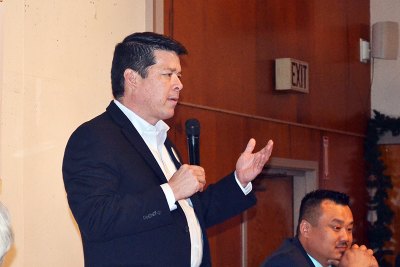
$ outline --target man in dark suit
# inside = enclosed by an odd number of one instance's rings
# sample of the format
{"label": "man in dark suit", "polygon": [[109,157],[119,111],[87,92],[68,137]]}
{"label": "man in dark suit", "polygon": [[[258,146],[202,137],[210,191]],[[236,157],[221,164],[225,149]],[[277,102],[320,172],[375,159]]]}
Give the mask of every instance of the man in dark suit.
{"label": "man in dark suit", "polygon": [[147,32],[132,34],[116,45],[111,69],[112,89],[114,99],[103,114],[81,125],[71,136],[66,147],[63,164],[63,176],[69,204],[81,232],[86,266],[171,266],[175,267],[202,266],[210,266],[211,262],[206,228],[219,223],[240,213],[255,204],[256,200],[251,190],[251,182],[260,172],[270,156],[273,144],[271,140],[259,151],[253,153],[256,141],[252,138],[236,163],[236,170],[216,183],[205,188],[205,170],[200,166],[181,164],[172,144],[167,137],[168,126],[162,121],[172,117],[183,86],[180,80],[181,69],[179,56],[187,53],[183,45],[163,35]]}
{"label": "man in dark suit", "polygon": [[352,245],[353,239],[352,233],[353,227],[353,217],[349,205],[349,197],[345,194],[329,190],[317,190],[307,194],[302,200],[299,215],[299,220],[296,237],[287,239],[276,252],[267,258],[261,267],[325,267],[330,265],[346,267],[378,267],[378,265],[372,251],[364,246]]}

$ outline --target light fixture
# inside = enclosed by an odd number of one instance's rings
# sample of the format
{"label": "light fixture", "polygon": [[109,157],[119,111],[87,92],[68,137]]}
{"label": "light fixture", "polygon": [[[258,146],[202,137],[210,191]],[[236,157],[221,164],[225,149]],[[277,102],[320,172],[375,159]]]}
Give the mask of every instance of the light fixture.
{"label": "light fixture", "polygon": [[399,36],[399,27],[398,22],[388,21],[384,21],[372,24],[371,43],[371,49],[368,41],[360,39],[360,61],[363,63],[367,63],[371,58],[385,59],[390,60],[397,59],[398,54]]}

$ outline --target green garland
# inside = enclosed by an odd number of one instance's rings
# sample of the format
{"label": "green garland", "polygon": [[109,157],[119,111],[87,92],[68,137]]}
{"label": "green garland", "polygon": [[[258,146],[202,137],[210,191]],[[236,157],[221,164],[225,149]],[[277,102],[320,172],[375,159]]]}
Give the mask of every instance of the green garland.
{"label": "green garland", "polygon": [[393,212],[387,204],[388,198],[388,192],[392,187],[391,177],[384,174],[385,168],[384,164],[381,159],[381,154],[378,147],[378,141],[383,134],[390,131],[394,137],[400,134],[400,118],[395,119],[382,114],[374,109],[374,117],[369,120],[365,145],[365,159],[367,162],[367,188],[370,196],[370,200],[368,204],[369,213],[368,239],[370,243],[370,247],[374,250],[376,257],[380,267],[393,266],[384,257],[388,255],[393,255],[393,251],[384,247],[385,243],[391,239],[393,233],[390,229],[390,225],[394,216]]}

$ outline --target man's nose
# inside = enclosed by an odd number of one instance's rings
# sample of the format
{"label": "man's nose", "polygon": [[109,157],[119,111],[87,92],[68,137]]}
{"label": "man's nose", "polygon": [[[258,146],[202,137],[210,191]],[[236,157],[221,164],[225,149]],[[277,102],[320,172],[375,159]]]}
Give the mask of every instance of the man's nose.
{"label": "man's nose", "polygon": [[341,237],[340,235],[341,241],[343,241],[347,242],[348,245],[351,244],[352,240],[352,232],[345,229],[344,228],[342,232],[341,233]]}
{"label": "man's nose", "polygon": [[178,91],[182,90],[183,89],[183,85],[179,77],[180,76],[174,75],[175,78],[174,83],[174,89]]}

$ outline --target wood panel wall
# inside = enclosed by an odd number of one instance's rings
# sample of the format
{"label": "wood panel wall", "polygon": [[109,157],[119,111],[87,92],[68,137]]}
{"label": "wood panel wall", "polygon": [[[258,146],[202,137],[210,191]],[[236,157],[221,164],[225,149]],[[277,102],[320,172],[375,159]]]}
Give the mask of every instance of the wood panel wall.
{"label": "wood panel wall", "polygon": [[[269,138],[275,141],[273,157],[317,161],[321,170],[323,165],[322,136],[329,137],[329,176],[326,180],[320,171],[319,187],[342,191],[350,195],[356,224],[355,237],[358,242],[366,242],[366,209],[367,195],[365,187],[365,163],[363,157],[363,146],[366,124],[370,114],[370,65],[359,63],[359,38],[369,39],[369,0],[286,0],[165,0],[165,33],[182,42],[189,49],[189,55],[182,58],[184,88],[174,118],[168,122],[173,130],[170,136],[187,160],[184,125],[186,119],[194,117],[201,122],[201,164],[206,170],[208,183],[214,182],[234,169],[236,160],[250,137],[256,137],[259,149]],[[212,236],[211,245],[214,266],[240,266],[240,222],[244,219],[238,216],[218,228],[211,229]],[[274,60],[285,56],[309,62],[310,86],[309,94],[289,92],[282,93],[274,90]],[[222,246],[225,240],[232,246]]]}

